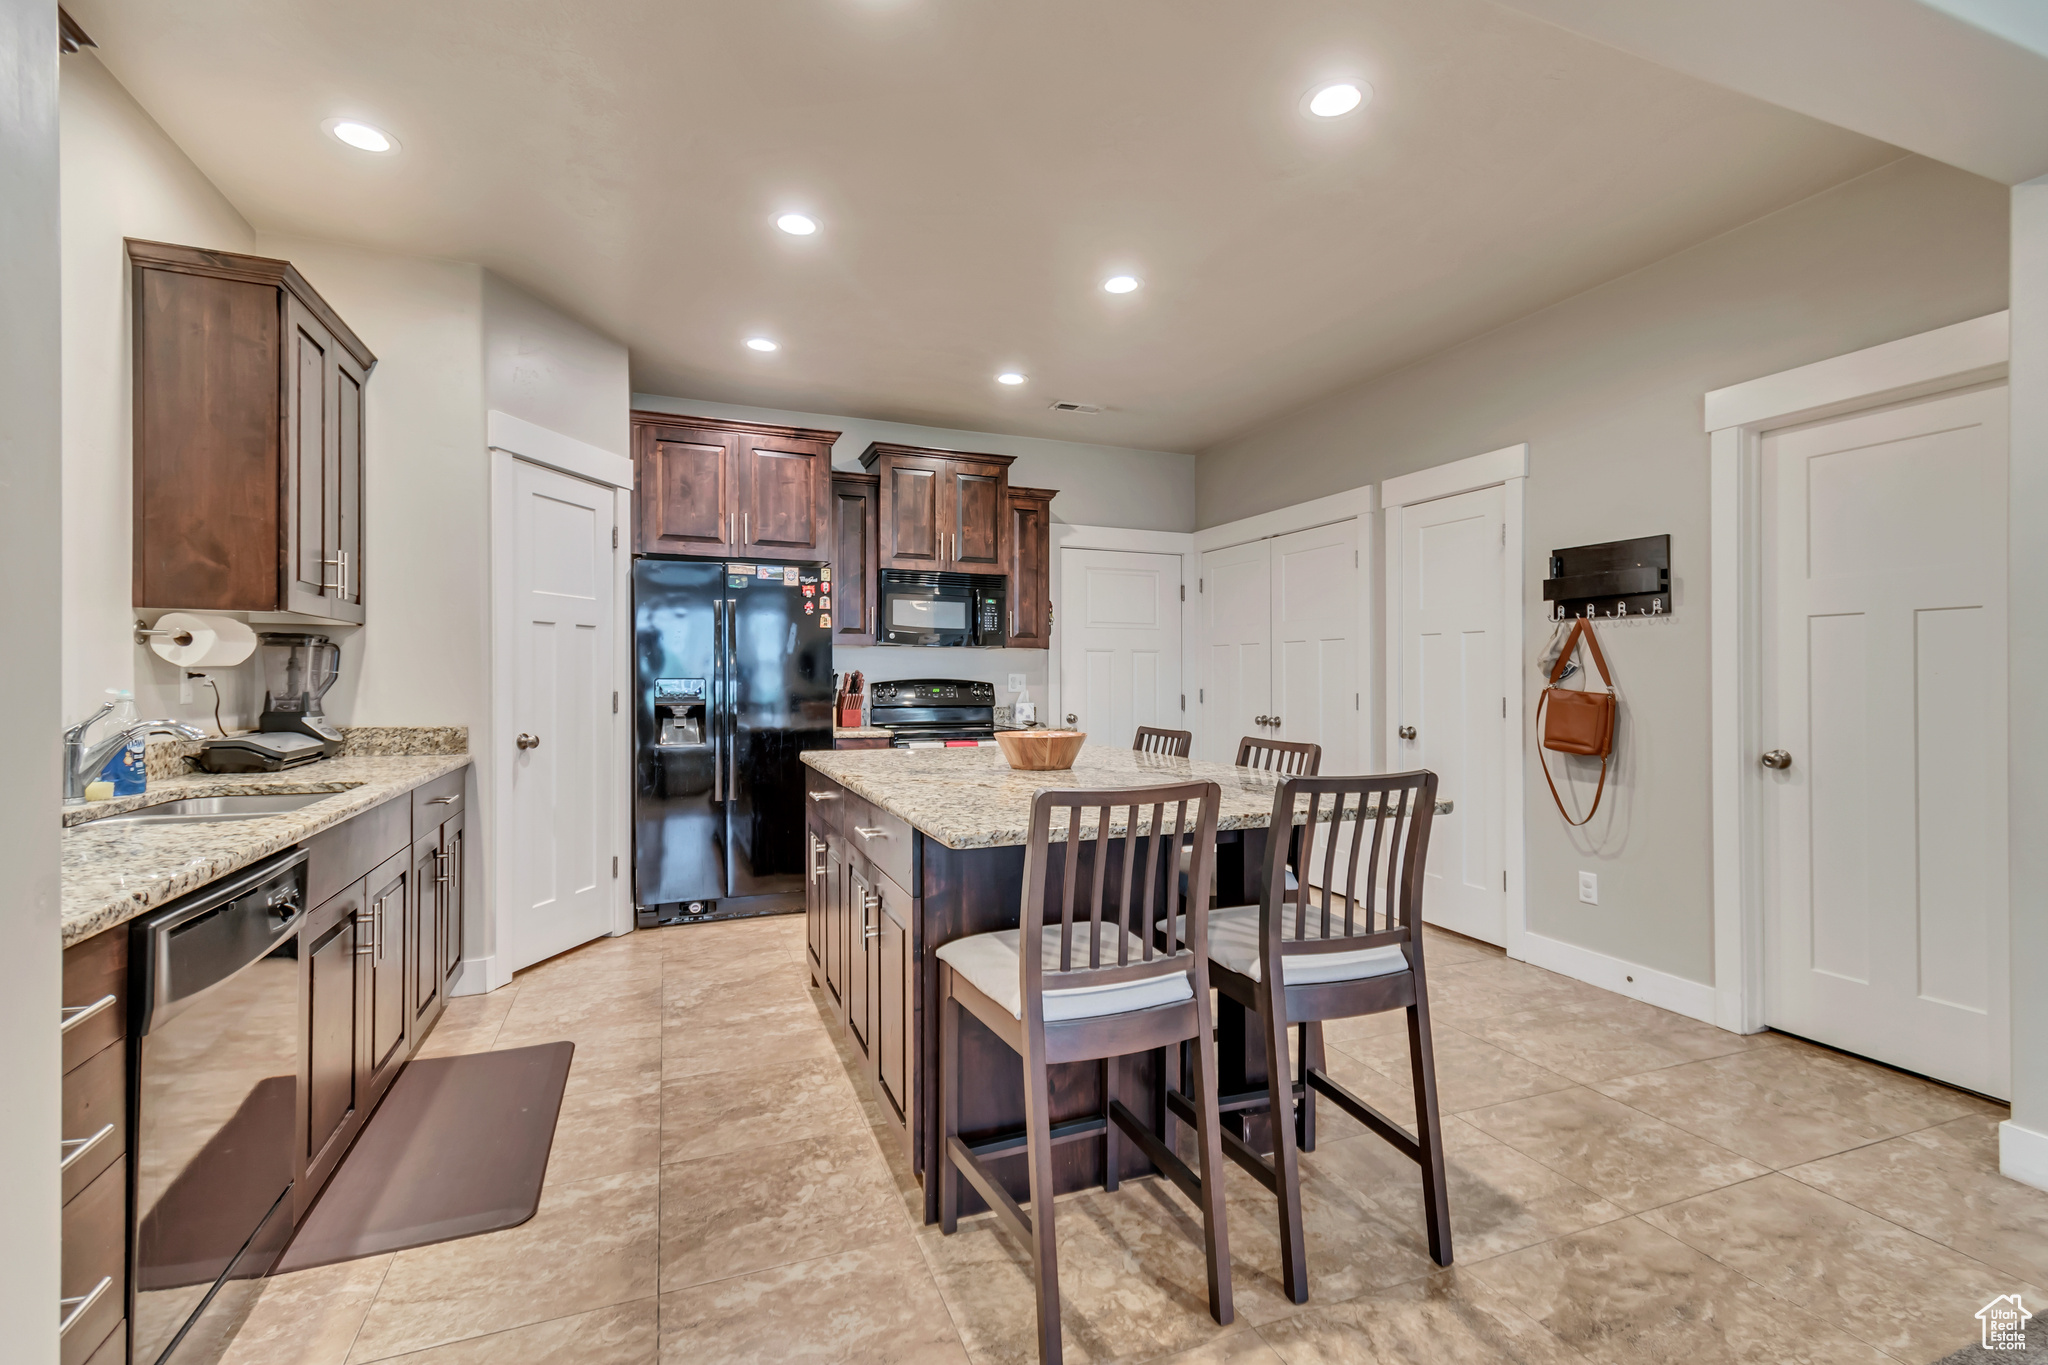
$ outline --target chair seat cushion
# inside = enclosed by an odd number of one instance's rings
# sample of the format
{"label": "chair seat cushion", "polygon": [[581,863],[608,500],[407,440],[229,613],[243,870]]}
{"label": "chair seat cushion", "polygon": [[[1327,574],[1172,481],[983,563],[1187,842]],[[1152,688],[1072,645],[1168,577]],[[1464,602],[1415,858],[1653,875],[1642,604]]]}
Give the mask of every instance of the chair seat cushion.
{"label": "chair seat cushion", "polygon": [[[1284,984],[1296,986],[1367,978],[1407,971],[1408,961],[1399,945],[1386,945],[1347,951],[1284,956]],[[1255,980],[1262,978],[1259,905],[1212,909],[1208,919],[1209,957],[1214,963]],[[1312,939],[1321,935],[1321,908],[1312,905],[1308,910],[1306,935]],[[1286,923],[1291,930],[1294,910],[1289,906]],[[1332,926],[1333,935],[1342,932],[1341,920]]]}
{"label": "chair seat cushion", "polygon": [[[1184,971],[1138,981],[1050,990],[1044,992],[1044,1018],[1048,1023],[1123,1013],[1191,1000],[1194,992],[1188,974]],[[1021,1021],[1021,985],[1020,930],[1008,929],[957,939],[937,949],[938,958]],[[1145,948],[1141,939],[1114,925],[1098,925],[1104,965],[1115,963],[1116,938],[1120,934],[1128,941],[1130,962],[1140,962]],[[1043,969],[1049,973],[1059,970],[1059,927],[1047,926],[1042,937]],[[1071,960],[1076,968],[1087,967],[1087,925],[1075,925]]]}

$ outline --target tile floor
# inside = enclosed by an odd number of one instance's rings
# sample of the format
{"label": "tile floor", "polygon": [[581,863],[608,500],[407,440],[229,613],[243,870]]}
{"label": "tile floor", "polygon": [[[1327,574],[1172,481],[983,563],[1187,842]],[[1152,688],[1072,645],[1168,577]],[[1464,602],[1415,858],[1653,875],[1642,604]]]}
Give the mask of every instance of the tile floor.
{"label": "tile floor", "polygon": [[[1228,1197],[1238,1320],[1225,1330],[1208,1319],[1193,1206],[1157,1179],[1061,1199],[1059,1217],[1067,1358],[1239,1365],[1315,1362],[1903,1362],[1924,1365],[1976,1340],[1975,1309],[2003,1292],[2039,1298],[2048,1282],[2048,1197],[1996,1174],[1996,1105],[1780,1036],[1738,1037],[1513,961],[1469,941],[1434,934],[1430,944],[1457,1267],[1438,1271],[1425,1256],[1416,1169],[1344,1118],[1325,1117],[1321,1146],[1303,1161],[1313,1299],[1299,1308],[1281,1296],[1272,1201],[1233,1167]],[[640,1365],[709,1362],[1027,1362],[1032,1304],[1021,1248],[982,1217],[949,1239],[913,1220],[913,1187],[896,1146],[808,985],[800,917],[658,930],[595,943],[521,974],[507,989],[453,1001],[426,1051],[445,1054],[569,1038],[578,1045],[539,1214],[523,1227],[270,1280],[227,1357],[228,1365]],[[1331,1071],[1388,1113],[1410,1112],[1399,1015],[1330,1026]]]}

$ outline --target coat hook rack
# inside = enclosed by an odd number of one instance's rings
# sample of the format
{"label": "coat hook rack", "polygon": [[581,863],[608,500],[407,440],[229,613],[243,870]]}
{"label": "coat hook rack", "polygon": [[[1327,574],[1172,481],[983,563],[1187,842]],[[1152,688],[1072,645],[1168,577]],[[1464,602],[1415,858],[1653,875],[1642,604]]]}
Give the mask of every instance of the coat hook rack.
{"label": "coat hook rack", "polygon": [[1667,616],[1670,612],[1670,538],[1669,534],[1554,550],[1550,558],[1550,575],[1543,583],[1543,598],[1550,603],[1553,621],[1579,616],[1587,619]]}

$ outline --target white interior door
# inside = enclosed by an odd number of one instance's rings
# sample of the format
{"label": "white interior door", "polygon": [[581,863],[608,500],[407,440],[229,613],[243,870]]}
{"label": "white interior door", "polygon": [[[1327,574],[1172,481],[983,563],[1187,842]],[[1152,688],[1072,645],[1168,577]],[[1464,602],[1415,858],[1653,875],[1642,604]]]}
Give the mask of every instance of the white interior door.
{"label": "white interior door", "polygon": [[1181,699],[1181,655],[1180,560],[1179,555],[1084,549],[1062,550],[1061,671],[1063,723],[1087,731],[1092,742],[1129,746],[1138,726],[1185,728]]}
{"label": "white interior door", "polygon": [[540,742],[511,752],[512,827],[516,834],[508,927],[515,970],[610,932],[616,809],[607,775],[613,726],[614,500],[612,489],[517,460],[515,517],[516,631],[512,722],[516,733]]}
{"label": "white interior door", "polygon": [[1760,747],[1789,756],[1789,766],[1765,771],[1766,1023],[1806,1037],[1992,1095],[2009,1094],[2006,952],[2006,391],[2002,386],[1829,421],[1766,436],[1762,445],[1764,678]]}
{"label": "white interior door", "polygon": [[1272,712],[1279,722],[1263,732],[1272,737],[1322,745],[1321,773],[1335,775],[1361,772],[1360,747],[1362,688],[1358,666],[1358,522],[1350,520],[1277,537],[1270,544],[1271,611],[1273,635]]}
{"label": "white interior door", "polygon": [[1424,920],[1488,943],[1504,943],[1506,898],[1501,780],[1506,713],[1502,679],[1505,489],[1497,485],[1403,507],[1400,514],[1401,581],[1390,634],[1399,653],[1399,695],[1389,703],[1390,766],[1396,770],[1429,769],[1439,774],[1439,799],[1454,802],[1453,811],[1434,820],[1425,879]]}
{"label": "white interior door", "polygon": [[1270,542],[1262,540],[1206,552],[1202,557],[1199,590],[1203,650],[1199,699],[1201,722],[1198,728],[1196,757],[1227,763],[1234,761],[1240,736],[1272,733],[1258,720],[1272,710],[1271,645],[1274,622]]}

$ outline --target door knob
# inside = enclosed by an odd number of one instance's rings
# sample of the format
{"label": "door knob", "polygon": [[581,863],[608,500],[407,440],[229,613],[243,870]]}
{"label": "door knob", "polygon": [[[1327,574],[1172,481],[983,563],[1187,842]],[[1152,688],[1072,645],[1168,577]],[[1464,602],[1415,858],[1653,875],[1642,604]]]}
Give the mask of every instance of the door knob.
{"label": "door knob", "polygon": [[1076,724],[1078,718],[1075,713],[1068,713],[1065,718],[1066,723],[1070,726]]}
{"label": "door knob", "polygon": [[515,741],[517,746],[521,751],[536,748],[540,745],[540,737],[525,733],[521,733]]}
{"label": "door knob", "polygon": [[1261,714],[1254,717],[1254,723],[1260,726],[1264,726],[1270,723],[1270,717]]}
{"label": "door knob", "polygon": [[1282,720],[1280,716],[1276,714],[1268,718],[1268,723],[1275,727],[1281,726]]}
{"label": "door knob", "polygon": [[1411,725],[1400,726],[1397,732],[1400,739],[1407,740],[1413,740],[1417,738],[1417,728]]}
{"label": "door knob", "polygon": [[1782,749],[1773,749],[1761,755],[1760,760],[1763,766],[1775,770],[1789,769],[1793,761],[1790,753]]}

